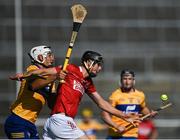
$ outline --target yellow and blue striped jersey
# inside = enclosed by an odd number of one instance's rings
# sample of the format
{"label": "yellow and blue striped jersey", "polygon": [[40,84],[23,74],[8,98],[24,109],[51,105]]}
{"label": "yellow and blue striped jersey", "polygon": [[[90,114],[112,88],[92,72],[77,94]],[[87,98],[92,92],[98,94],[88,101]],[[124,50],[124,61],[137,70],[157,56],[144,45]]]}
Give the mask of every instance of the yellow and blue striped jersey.
{"label": "yellow and blue striped jersey", "polygon": [[[12,105],[10,108],[11,112],[19,116],[24,119],[29,121],[33,123],[35,123],[40,112],[42,108],[45,103],[46,93],[47,95],[50,91],[50,86],[47,86],[43,88],[37,92],[32,91],[29,87],[29,84],[26,79],[22,80],[20,89],[18,95],[17,99],[16,100]],[[31,65],[27,68],[27,72],[34,70],[39,69],[36,65]]]}
{"label": "yellow and blue striped jersey", "polygon": [[[112,106],[121,111],[125,113],[129,113],[132,112],[136,113],[140,113],[143,107],[144,108],[146,106],[145,101],[145,96],[143,92],[136,89],[134,89],[134,91],[129,93],[123,92],[122,93],[121,87],[113,92],[109,98],[110,102],[111,102]],[[113,128],[109,128],[109,136],[115,136],[132,137],[137,137],[138,135],[138,128],[134,128],[122,134],[122,135],[116,132],[117,131]],[[119,125],[124,126],[125,126],[129,123],[125,121],[124,120],[119,118],[115,116],[112,116],[112,120]]]}

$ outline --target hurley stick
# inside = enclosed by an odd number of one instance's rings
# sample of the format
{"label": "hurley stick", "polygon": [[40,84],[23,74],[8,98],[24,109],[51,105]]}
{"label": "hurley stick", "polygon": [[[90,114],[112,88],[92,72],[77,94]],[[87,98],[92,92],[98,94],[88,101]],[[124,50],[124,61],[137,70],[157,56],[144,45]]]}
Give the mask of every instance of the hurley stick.
{"label": "hurley stick", "polygon": [[[72,51],[77,35],[81,25],[85,17],[86,17],[87,11],[84,6],[83,6],[80,4],[75,4],[77,5],[73,5],[71,8],[72,13],[73,17],[73,28],[71,36],[71,38],[68,49],[66,55],[65,62],[64,60],[63,70],[65,71],[69,61]],[[63,81],[61,80],[61,82],[65,82]]]}

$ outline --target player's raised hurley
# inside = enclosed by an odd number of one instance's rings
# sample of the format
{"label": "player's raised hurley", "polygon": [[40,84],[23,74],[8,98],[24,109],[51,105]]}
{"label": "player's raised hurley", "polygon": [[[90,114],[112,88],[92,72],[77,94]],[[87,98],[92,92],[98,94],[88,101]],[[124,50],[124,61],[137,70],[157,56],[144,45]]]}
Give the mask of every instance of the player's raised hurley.
{"label": "player's raised hurley", "polygon": [[[69,61],[69,59],[71,55],[74,44],[75,41],[79,30],[81,25],[83,22],[86,16],[87,12],[87,11],[84,6],[80,4],[75,4],[77,5],[73,5],[71,8],[73,19],[73,28],[71,36],[71,38],[68,49],[66,55],[65,62],[64,60],[63,70],[66,70],[67,65]],[[61,82],[63,82],[62,80]]]}

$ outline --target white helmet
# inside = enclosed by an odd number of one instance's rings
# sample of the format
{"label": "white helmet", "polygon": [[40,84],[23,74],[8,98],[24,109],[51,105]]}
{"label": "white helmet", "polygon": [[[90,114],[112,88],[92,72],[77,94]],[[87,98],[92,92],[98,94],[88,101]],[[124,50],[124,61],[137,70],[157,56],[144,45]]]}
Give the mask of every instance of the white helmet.
{"label": "white helmet", "polygon": [[[32,60],[36,62],[41,63],[41,64],[44,63],[45,59],[44,58],[46,58],[48,53],[51,53],[52,52],[49,46],[41,45],[43,46],[37,46],[32,48],[29,54]],[[38,55],[42,55],[43,56],[43,61],[41,61],[38,59]]]}

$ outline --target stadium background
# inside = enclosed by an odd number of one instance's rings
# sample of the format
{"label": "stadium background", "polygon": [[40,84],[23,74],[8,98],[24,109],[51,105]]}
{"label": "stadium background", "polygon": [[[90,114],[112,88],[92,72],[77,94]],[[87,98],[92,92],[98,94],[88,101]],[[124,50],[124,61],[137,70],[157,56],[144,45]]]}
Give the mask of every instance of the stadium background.
{"label": "stadium background", "polygon": [[[159,138],[180,138],[180,119],[179,121],[180,112],[179,108],[180,104],[179,100],[180,98],[180,46],[180,0],[91,0],[87,1],[69,0],[29,0],[25,1],[21,0],[0,0],[0,89],[0,138],[5,138],[3,130],[3,125],[5,117],[9,114],[8,108],[12,102],[16,97],[16,83],[8,79],[9,75],[16,73],[16,62],[22,60],[22,67],[24,71],[30,60],[27,54],[31,47],[43,44],[50,45],[55,53],[57,65],[63,63],[69,41],[72,28],[72,17],[70,9],[71,5],[77,3],[81,3],[87,8],[88,12],[87,16],[81,28],[77,38],[70,62],[79,64],[80,57],[85,50],[94,50],[103,54],[105,61],[103,72],[99,74],[95,80],[96,86],[100,94],[106,99],[113,90],[118,87],[119,73],[124,68],[128,68],[133,69],[136,73],[136,86],[146,93],[148,104],[151,108],[156,108],[161,104],[160,97],[160,93],[168,93],[170,100],[174,103],[173,107],[163,111],[154,119],[159,133]],[[88,106],[92,108],[97,119],[100,119],[100,112],[95,105],[86,95],[81,103],[77,118],[79,118],[81,109]],[[49,114],[49,109],[45,106],[37,122],[38,128],[41,134],[42,129],[42,125]],[[19,60],[16,59],[16,48],[22,45],[23,59],[19,54]],[[97,134],[99,138],[105,138],[105,132]],[[20,17],[17,16],[17,12],[20,12]]]}

